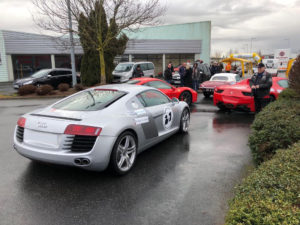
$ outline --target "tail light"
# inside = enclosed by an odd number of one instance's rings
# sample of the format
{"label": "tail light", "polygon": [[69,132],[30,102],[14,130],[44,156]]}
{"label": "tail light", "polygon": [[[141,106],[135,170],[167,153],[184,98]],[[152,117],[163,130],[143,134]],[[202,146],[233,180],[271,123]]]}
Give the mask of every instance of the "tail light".
{"label": "tail light", "polygon": [[244,96],[252,96],[252,93],[250,92],[242,92]]}
{"label": "tail light", "polygon": [[17,125],[20,127],[24,128],[25,127],[26,119],[27,118],[21,117],[20,117],[17,122]]}
{"label": "tail light", "polygon": [[69,125],[68,125],[64,132],[64,134],[74,135],[91,136],[99,136],[102,130],[102,128],[98,127],[87,126],[81,125],[77,125],[71,124]]}
{"label": "tail light", "polygon": [[221,93],[225,90],[219,89],[217,89],[216,87],[215,92],[217,93]]}

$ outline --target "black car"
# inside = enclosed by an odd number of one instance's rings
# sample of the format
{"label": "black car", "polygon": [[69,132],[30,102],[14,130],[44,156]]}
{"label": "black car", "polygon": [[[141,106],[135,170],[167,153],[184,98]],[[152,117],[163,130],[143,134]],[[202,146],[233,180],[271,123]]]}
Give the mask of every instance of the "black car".
{"label": "black car", "polygon": [[[25,85],[31,84],[37,86],[48,84],[54,87],[55,89],[61,83],[68,83],[71,87],[72,85],[72,70],[70,69],[65,69],[61,68],[63,69],[43,69],[36,72],[29,77],[21,79],[16,80],[13,85],[14,88],[17,89],[22,86]],[[77,74],[76,79],[77,77],[77,83],[80,83],[80,78]]]}

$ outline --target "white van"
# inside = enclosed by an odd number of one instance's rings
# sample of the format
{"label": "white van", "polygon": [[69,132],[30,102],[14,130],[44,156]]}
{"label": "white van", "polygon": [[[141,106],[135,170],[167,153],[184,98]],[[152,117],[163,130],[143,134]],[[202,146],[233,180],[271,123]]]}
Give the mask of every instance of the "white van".
{"label": "white van", "polygon": [[124,62],[118,64],[112,73],[113,77],[113,82],[125,82],[129,80],[132,76],[134,70],[136,69],[137,65],[140,65],[141,69],[143,72],[145,77],[154,77],[155,72],[154,69],[154,64],[151,62]]}

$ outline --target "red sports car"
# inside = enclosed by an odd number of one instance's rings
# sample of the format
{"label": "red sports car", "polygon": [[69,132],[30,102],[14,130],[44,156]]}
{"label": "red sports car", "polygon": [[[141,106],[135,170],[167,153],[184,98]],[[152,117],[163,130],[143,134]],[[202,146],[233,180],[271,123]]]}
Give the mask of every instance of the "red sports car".
{"label": "red sports car", "polygon": [[154,78],[143,77],[141,78],[135,78],[128,81],[127,83],[139,85],[144,85],[156,88],[163,92],[165,94],[170,98],[172,99],[173,97],[177,98],[182,101],[186,101],[189,105],[197,101],[197,92],[192,89],[188,87],[179,87],[177,88],[166,82],[162,80]]}
{"label": "red sports car", "polygon": [[[223,85],[216,88],[214,92],[214,98],[213,96],[214,105],[218,106],[221,110],[230,109],[255,112],[254,97],[252,96],[251,89],[249,85],[249,79],[246,79],[234,85]],[[270,101],[276,100],[281,91],[288,87],[288,81],[286,78],[278,77],[272,77],[273,84],[270,91],[270,96],[265,97],[267,98],[270,97]]]}

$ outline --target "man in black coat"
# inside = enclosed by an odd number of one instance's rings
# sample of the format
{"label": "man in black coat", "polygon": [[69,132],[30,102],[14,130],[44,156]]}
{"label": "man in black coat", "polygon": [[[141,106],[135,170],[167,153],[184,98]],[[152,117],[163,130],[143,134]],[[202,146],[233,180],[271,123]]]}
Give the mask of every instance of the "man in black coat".
{"label": "man in black coat", "polygon": [[[266,106],[269,101],[270,88],[272,87],[272,78],[271,74],[267,73],[265,70],[265,66],[263,63],[259,63],[258,68],[258,72],[254,74],[251,78],[249,82],[250,87],[251,87],[254,98],[255,104],[255,109],[256,113],[260,112],[263,107]],[[266,98],[264,97],[269,96]]]}
{"label": "man in black coat", "polygon": [[134,70],[132,76],[133,78],[140,77],[144,76],[144,74],[142,70],[141,69],[140,65],[137,65],[136,69]]}
{"label": "man in black coat", "polygon": [[169,63],[167,68],[164,72],[164,78],[167,82],[171,84],[172,78],[172,73],[173,75],[172,69],[172,65],[173,64]]}

